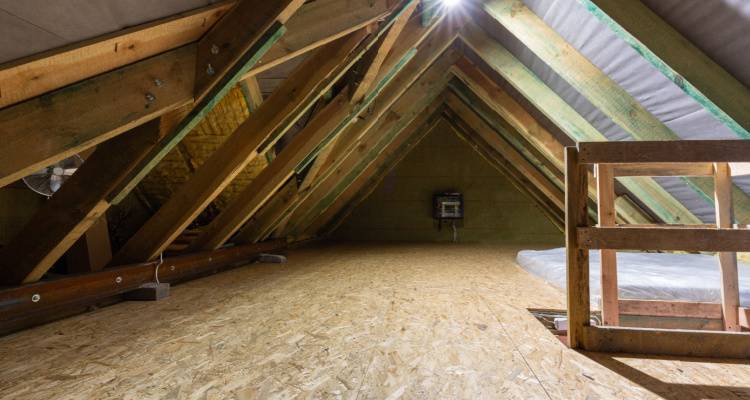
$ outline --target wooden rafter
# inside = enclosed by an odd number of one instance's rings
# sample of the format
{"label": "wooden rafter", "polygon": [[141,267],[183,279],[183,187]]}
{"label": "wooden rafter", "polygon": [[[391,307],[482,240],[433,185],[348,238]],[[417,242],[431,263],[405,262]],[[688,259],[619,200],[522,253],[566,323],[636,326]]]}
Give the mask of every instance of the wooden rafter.
{"label": "wooden rafter", "polygon": [[[369,112],[385,109],[384,103],[391,103],[403,93],[447,46],[453,41],[454,35],[452,30],[446,29],[438,29],[422,44],[422,38],[418,38],[419,50],[416,57],[409,47],[403,47],[403,53],[391,53],[394,58],[401,57],[400,61],[391,62],[385,61],[384,66],[392,65],[393,70],[383,76],[383,81],[379,82],[376,96],[370,96],[368,101],[354,105],[346,104],[336,106],[347,112],[338,115],[344,115],[331,130],[325,123],[311,127],[317,129],[328,129],[325,133],[327,137],[326,141],[316,146],[316,150],[310,154],[296,166],[298,171],[305,165],[314,158],[314,154],[322,148],[324,143],[329,141],[344,130],[367,126],[371,124],[362,120],[353,126],[349,124],[369,107]],[[220,245],[242,226],[244,222],[252,216],[256,203],[262,205],[262,201],[258,202],[253,201],[239,204],[237,208],[225,217],[221,216],[215,220],[202,236],[196,239],[192,247],[196,249],[214,248]],[[425,37],[431,33],[434,27],[425,28],[417,24],[418,28]],[[258,196],[267,198],[268,193],[248,193],[246,199]],[[246,209],[251,204],[252,208]]]}
{"label": "wooden rafter", "polygon": [[210,156],[189,180],[180,187],[153,217],[149,219],[118,253],[114,260],[117,264],[148,260],[158,255],[187,227],[256,156],[268,148],[292,126],[336,80],[344,71],[352,51],[358,46],[365,34],[362,30],[322,47],[296,68],[288,79],[242,124],[229,136],[219,149]]}
{"label": "wooden rafter", "polygon": [[422,114],[415,119],[407,126],[397,136],[377,157],[341,194],[333,204],[329,207],[304,230],[303,237],[324,237],[330,235],[351,213],[362,202],[376,189],[388,173],[399,164],[401,160],[429,134],[434,130],[441,121],[442,105],[442,98],[437,98],[434,104],[428,106]]}
{"label": "wooden rafter", "polygon": [[83,165],[49,201],[45,202],[42,207],[19,233],[0,252],[0,284],[14,285],[38,281],[68,249],[102,216],[109,207],[113,190],[124,176],[155,146],[160,137],[159,120],[154,120],[99,146]]}
{"label": "wooden rafter", "polygon": [[[487,67],[501,76],[532,104],[537,109],[572,139],[576,141],[608,141],[602,134],[545,84],[506,49],[475,24],[469,23],[464,25],[460,33],[463,43],[485,63]],[[649,178],[624,178],[619,181],[632,193],[646,204],[661,220],[671,223],[701,223],[701,221],[653,180]]]}
{"label": "wooden rafter", "polygon": [[611,30],[637,51],[640,55],[729,128],[740,138],[750,139],[750,90],[688,40],[639,0],[578,0],[590,12],[611,28]]}
{"label": "wooden rafter", "polygon": [[349,139],[347,144],[343,143],[345,150],[320,174],[320,178],[300,199],[290,210],[291,216],[289,225],[285,228],[289,232],[296,232],[297,227],[302,229],[321,213],[358,174],[356,169],[365,167],[360,163],[363,158],[375,158],[377,151],[389,143],[400,130],[404,126],[415,117],[414,113],[426,104],[431,103],[433,96],[437,96],[447,81],[447,69],[457,58],[456,49],[450,48],[443,52],[453,40],[453,36],[449,35],[433,43],[433,39],[439,37],[440,32],[435,32],[425,43],[430,45],[431,51],[420,52],[429,62],[409,64],[410,71],[404,70],[402,75],[390,85],[386,92],[377,98],[370,109],[371,113],[367,119],[349,127],[358,133],[344,136]]}
{"label": "wooden rafter", "polygon": [[414,11],[418,4],[418,0],[409,0],[398,12],[396,19],[386,34],[384,34],[376,46],[372,48],[364,60],[366,66],[364,71],[360,74],[361,78],[351,96],[352,103],[358,103],[364,99],[368,93],[372,85],[376,83],[375,79],[388,54],[408,22],[410,17]]}

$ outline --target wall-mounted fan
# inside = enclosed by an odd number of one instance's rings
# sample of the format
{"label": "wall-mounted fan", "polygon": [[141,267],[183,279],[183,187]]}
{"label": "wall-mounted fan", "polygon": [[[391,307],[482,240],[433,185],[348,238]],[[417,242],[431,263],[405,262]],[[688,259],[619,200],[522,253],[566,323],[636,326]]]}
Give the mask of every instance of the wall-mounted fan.
{"label": "wall-mounted fan", "polygon": [[23,178],[24,183],[32,190],[42,195],[49,197],[53,195],[77,170],[83,164],[83,160],[79,155],[74,155]]}

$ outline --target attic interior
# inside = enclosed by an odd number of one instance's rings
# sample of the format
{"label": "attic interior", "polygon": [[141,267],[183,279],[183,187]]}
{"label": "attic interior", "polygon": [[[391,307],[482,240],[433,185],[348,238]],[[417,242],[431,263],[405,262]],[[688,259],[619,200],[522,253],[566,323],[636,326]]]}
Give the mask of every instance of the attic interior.
{"label": "attic interior", "polygon": [[161,398],[251,399],[288,398],[537,398],[750,399],[750,42],[750,2],[735,0],[237,0],[0,1],[0,346],[0,399]]}

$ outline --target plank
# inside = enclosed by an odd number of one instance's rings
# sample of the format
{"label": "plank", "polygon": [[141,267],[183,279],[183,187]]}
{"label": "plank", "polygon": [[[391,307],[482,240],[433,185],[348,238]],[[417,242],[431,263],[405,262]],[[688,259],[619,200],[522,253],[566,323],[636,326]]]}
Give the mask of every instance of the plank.
{"label": "plank", "polygon": [[666,176],[713,176],[713,164],[709,163],[662,163],[634,164],[629,163],[625,164],[609,164],[614,170],[614,176],[618,177],[629,176],[649,176],[653,177]]}
{"label": "plank", "polygon": [[[234,5],[235,1],[223,1],[218,3],[120,31],[114,33],[4,64],[0,66],[0,109],[122,67],[183,46],[197,41]],[[166,75],[161,78],[167,80]]]}
{"label": "plank", "polygon": [[112,257],[112,252],[107,219],[105,214],[101,218],[92,224],[82,237],[80,237],[65,255],[68,273],[82,273],[96,271],[103,269],[110,261]]}
{"label": "plank", "polygon": [[[77,305],[92,305],[99,301],[136,289],[144,284],[154,282],[158,263],[146,263],[108,268],[98,272],[41,282],[0,290],[0,335],[49,321],[48,315],[60,310],[69,309]],[[282,241],[269,241],[263,243],[239,246],[231,248],[164,259],[158,270],[159,281],[163,283],[176,283],[196,278],[250,262],[261,253],[279,251],[285,247],[286,243]]]}
{"label": "plank", "polygon": [[264,1],[240,0],[233,9],[221,18],[198,42],[196,59],[194,97],[198,103],[228,75],[232,75],[231,70],[237,66],[246,64],[245,58],[254,56],[253,47],[276,24],[284,24],[303,4],[305,0],[281,0],[270,2]]}
{"label": "plank", "polygon": [[714,303],[679,301],[647,300],[619,299],[619,310],[620,314],[625,315],[651,316],[664,317],[698,318],[705,319],[722,319],[722,304]]}
{"label": "plank", "polygon": [[149,260],[159,255],[222,191],[255,157],[273,144],[264,144],[272,138],[278,139],[299,119],[336,80],[345,70],[350,53],[355,50],[365,35],[362,30],[338,40],[320,49],[296,68],[290,75],[258,109],[228,137],[225,141],[170,198],[138,231],[122,248],[115,257],[117,264]]}
{"label": "plank", "polygon": [[[7,108],[0,111],[0,140],[4,145],[0,147],[0,186],[4,186],[53,163],[92,147],[192,101],[193,66],[195,57],[195,46],[187,46],[146,60]],[[145,93],[150,93],[154,98],[150,102]],[[155,79],[161,80],[161,85],[156,84]]]}
{"label": "plank", "polygon": [[410,17],[419,3],[417,0],[411,0],[406,2],[402,8],[398,10],[398,14],[394,22],[386,34],[382,37],[377,45],[370,50],[371,54],[369,57],[365,56],[364,71],[360,73],[360,77],[355,89],[351,96],[352,103],[358,103],[364,99],[368,93],[376,78],[388,54],[391,50],[408,22]]}
{"label": "plank", "polygon": [[651,250],[667,250],[737,252],[750,250],[750,230],[746,229],[686,228],[665,226],[645,228],[616,227],[584,228],[578,230],[578,244],[585,249]]}
{"label": "plank", "polygon": [[[736,252],[718,252],[717,256],[719,260],[721,279],[721,296],[725,330],[730,331],[740,331],[738,311],[740,304],[738,268]],[[723,229],[732,228],[734,221],[732,198],[732,181],[730,168],[727,163],[714,163],[714,170],[715,190],[714,188],[716,224],[718,228]]]}
{"label": "plank", "polygon": [[592,164],[597,163],[701,163],[724,162],[748,162],[750,158],[750,140],[683,140],[679,141],[637,141],[602,143],[598,142],[585,142],[579,144],[582,163]]}
{"label": "plank", "polygon": [[586,329],[590,324],[589,256],[589,252],[580,246],[581,239],[577,233],[584,227],[588,225],[587,210],[587,169],[578,161],[578,150],[572,147],[567,147],[565,154],[566,167],[565,204],[566,259],[567,265],[567,288],[568,346],[574,349],[585,348],[587,336]]}
{"label": "plank", "polygon": [[[604,325],[616,326],[619,325],[619,314],[617,265],[616,250],[601,250],[601,277],[602,319]],[[615,210],[614,175],[612,166],[604,164],[598,164],[596,168],[597,204],[598,226],[603,227],[616,225]]]}
{"label": "plank", "polygon": [[38,281],[68,249],[94,224],[102,217],[111,204],[106,199],[121,180],[154,146],[160,138],[159,120],[154,120],[100,145],[78,170],[43,206],[17,235],[4,247],[0,250],[0,284],[13,285]]}
{"label": "plank", "polygon": [[238,244],[256,243],[267,238],[267,234],[268,224],[262,223],[265,221],[273,221],[277,220],[288,206],[297,196],[298,188],[296,177],[292,177],[262,208],[247,221],[243,229],[236,235],[232,239],[233,243]]}
{"label": "plank", "polygon": [[287,32],[261,59],[256,65],[252,67],[245,77],[254,76],[299,56],[379,21],[387,17],[390,11],[387,0],[317,0],[304,4],[287,22]]}
{"label": "plank", "polygon": [[729,332],[696,331],[682,330],[652,329],[590,326],[585,328],[584,342],[581,348],[588,351],[612,353],[625,353],[670,356],[706,357],[719,358],[750,358],[750,335],[741,333]]}
{"label": "plank", "polygon": [[750,96],[750,90],[688,40],[639,0],[578,0],[590,12],[605,24],[647,61],[705,108],[739,137],[745,139],[750,139]]}
{"label": "plank", "polygon": [[[473,22],[468,22],[463,25],[459,34],[467,49],[473,52],[493,71],[500,75],[537,109],[571,138],[576,141],[607,141],[606,138],[508,51]],[[635,196],[641,200],[662,220],[668,223],[700,223],[701,221],[653,180],[646,178],[624,178],[619,181]]]}

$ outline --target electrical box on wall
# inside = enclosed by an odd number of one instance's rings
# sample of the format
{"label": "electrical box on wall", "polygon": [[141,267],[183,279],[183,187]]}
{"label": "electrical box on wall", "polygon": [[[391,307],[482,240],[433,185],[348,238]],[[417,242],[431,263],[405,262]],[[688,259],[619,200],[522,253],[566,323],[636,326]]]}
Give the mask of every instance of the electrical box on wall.
{"label": "electrical box on wall", "polygon": [[442,220],[452,220],[463,219],[464,211],[463,198],[461,193],[453,192],[446,192],[442,193],[436,194],[433,197],[433,215],[435,219]]}

